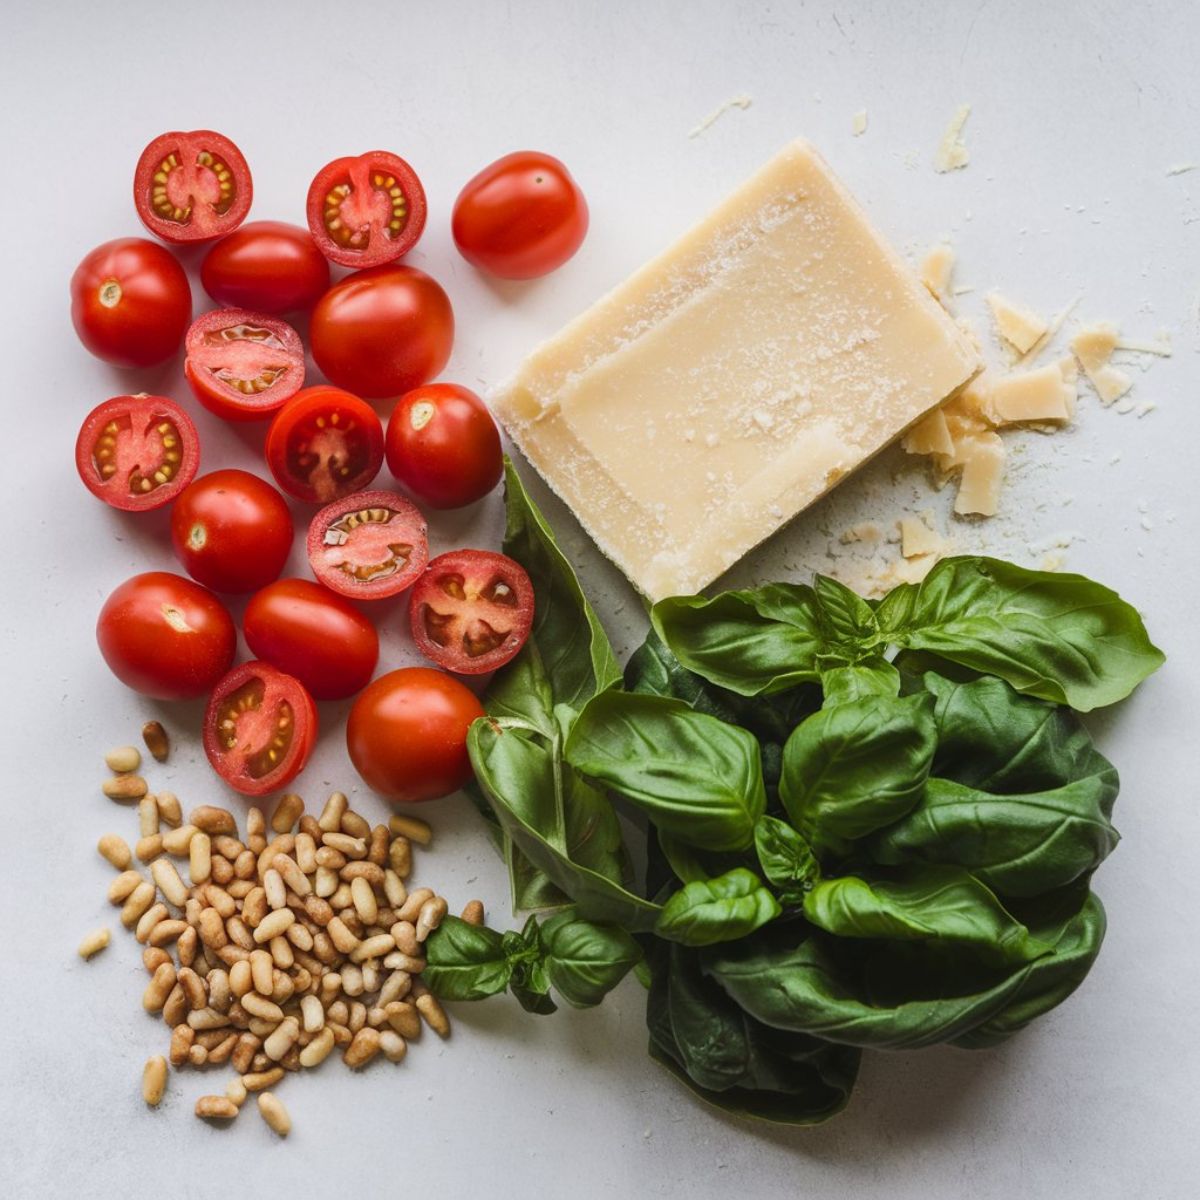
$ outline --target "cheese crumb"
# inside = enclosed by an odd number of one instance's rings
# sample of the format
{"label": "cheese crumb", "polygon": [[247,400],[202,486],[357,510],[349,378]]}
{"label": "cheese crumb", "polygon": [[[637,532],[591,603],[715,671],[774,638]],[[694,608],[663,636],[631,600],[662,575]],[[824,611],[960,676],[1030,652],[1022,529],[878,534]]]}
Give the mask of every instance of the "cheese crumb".
{"label": "cheese crumb", "polygon": [[867,131],[868,123],[868,112],[864,109],[854,113],[852,120],[852,132],[853,136],[860,136]]}
{"label": "cheese crumb", "polygon": [[727,112],[734,108],[745,110],[749,108],[753,102],[751,96],[743,93],[730,98],[716,108],[690,131],[688,135],[689,139],[695,139],[704,133]]}
{"label": "cheese crumb", "polygon": [[1021,354],[1027,353],[1047,333],[1048,325],[1045,319],[1030,311],[1014,304],[995,291],[987,296],[1000,336]]}
{"label": "cheese crumb", "polygon": [[1133,383],[1132,377],[1110,365],[1111,356],[1117,345],[1117,327],[1110,323],[1099,323],[1079,331],[1071,341],[1071,348],[1102,403],[1109,407],[1129,391]]}
{"label": "cheese crumb", "polygon": [[871,544],[877,544],[882,541],[883,533],[880,527],[872,522],[863,522],[845,530],[839,535],[839,540],[842,544],[847,545],[858,543]]}
{"label": "cheese crumb", "polygon": [[901,539],[901,554],[906,559],[918,558],[927,555],[940,556],[953,547],[932,526],[933,513],[927,509],[918,516],[907,516],[898,520],[897,525]]}
{"label": "cheese crumb", "polygon": [[920,266],[920,276],[923,283],[937,299],[942,300],[949,294],[951,278],[955,261],[955,256],[951,246],[941,243],[930,250]]}
{"label": "cheese crumb", "polygon": [[963,104],[957,109],[940,142],[934,158],[934,170],[940,174],[964,168],[969,163],[969,154],[962,137],[962,132],[971,111],[970,105]]}
{"label": "cheese crumb", "polygon": [[965,439],[956,446],[956,456],[962,471],[953,511],[961,515],[993,516],[998,509],[1005,454],[1004,445],[998,433],[986,432]]}
{"label": "cheese crumb", "polygon": [[1011,374],[995,380],[985,398],[986,410],[993,424],[1000,426],[1033,422],[1067,422],[1074,416],[1077,393],[1077,371],[1074,359],[1068,356],[1055,363],[1039,369]]}
{"label": "cheese crumb", "polygon": [[911,454],[953,456],[954,448],[943,409],[939,408],[930,413],[913,427],[903,439],[902,444],[904,450]]}

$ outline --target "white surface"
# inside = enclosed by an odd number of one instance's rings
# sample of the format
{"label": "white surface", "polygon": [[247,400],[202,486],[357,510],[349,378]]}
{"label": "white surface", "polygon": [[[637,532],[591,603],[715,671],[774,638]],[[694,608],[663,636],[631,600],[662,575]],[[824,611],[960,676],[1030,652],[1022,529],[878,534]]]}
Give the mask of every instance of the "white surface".
{"label": "white surface", "polygon": [[[0,580],[4,705],[3,863],[0,880],[0,1196],[253,1195],[284,1181],[324,1195],[849,1196],[868,1198],[1182,1197],[1195,1195],[1198,959],[1196,543],[1200,173],[1167,176],[1171,165],[1200,159],[1196,82],[1200,11],[1189,2],[1129,5],[1093,0],[1072,4],[266,4],[214,7],[78,3],[8,6],[0,45],[5,261],[2,338],[8,564]],[[601,1010],[538,1020],[499,1000],[459,1012],[452,1042],[417,1044],[401,1068],[380,1062],[359,1078],[335,1061],[280,1088],[296,1131],[280,1145],[252,1110],[223,1132],[195,1120],[190,1105],[224,1076],[173,1075],[163,1109],[147,1113],[138,1094],[143,1059],[165,1049],[164,1027],[141,1014],[138,950],[102,899],[110,870],[92,849],[102,831],[133,832],[134,816],[100,798],[101,751],[131,738],[152,711],[106,675],[91,629],[104,594],[135,570],[172,566],[161,517],[127,520],[92,501],[76,481],[70,453],[81,416],[104,396],[142,387],[185,396],[177,370],[121,374],[89,359],[67,322],[67,278],[84,251],[110,237],[141,233],[127,194],[137,152],[160,130],[210,126],[234,136],[255,170],[254,217],[299,220],[310,175],[332,156],[382,146],[410,157],[430,191],[431,225],[413,260],[444,280],[457,309],[460,333],[448,377],[479,387],[501,380],[528,348],[658,249],[792,135],[812,137],[898,246],[914,255],[944,233],[957,245],[963,313],[980,314],[988,287],[1047,313],[1082,293],[1079,316],[1120,318],[1130,335],[1170,328],[1176,355],[1137,375],[1137,394],[1160,405],[1145,421],[1083,403],[1075,432],[1026,442],[1006,494],[1006,516],[969,538],[1028,561],[1030,542],[1075,532],[1068,563],[1117,587],[1140,605],[1172,661],[1130,704],[1092,723],[1124,778],[1116,819],[1126,839],[1095,880],[1111,921],[1099,965],[1069,1004],[997,1051],[868,1054],[851,1109],[819,1130],[778,1129],[727,1119],[701,1106],[645,1058],[641,989],[631,980]],[[524,145],[562,154],[592,201],[593,231],[580,256],[558,275],[527,286],[489,285],[458,260],[448,240],[448,208],[460,183],[494,156]],[[921,473],[891,457],[755,554],[734,578],[806,575],[851,517],[890,518],[897,500],[929,505]],[[503,918],[503,875],[465,801],[433,806],[439,842],[419,871],[458,904],[478,894]],[[547,506],[624,655],[641,636],[640,605],[555,503]],[[228,800],[212,781],[195,739],[196,706],[163,712],[177,742],[170,770],[150,773],[190,803]],[[301,787],[312,801],[352,780],[339,733],[345,706],[324,706],[325,736]],[[198,413],[208,465],[253,462],[258,438]],[[936,176],[931,158],[955,107],[970,101],[967,170]],[[436,549],[497,536],[499,502],[437,525]],[[106,921],[115,943],[88,965],[74,957],[82,933]],[[385,661],[407,660],[396,610],[386,616]],[[687,133],[726,99],[753,96],[692,140]],[[866,108],[868,132],[851,137],[852,114]],[[382,806],[358,791],[353,801],[373,817]]]}

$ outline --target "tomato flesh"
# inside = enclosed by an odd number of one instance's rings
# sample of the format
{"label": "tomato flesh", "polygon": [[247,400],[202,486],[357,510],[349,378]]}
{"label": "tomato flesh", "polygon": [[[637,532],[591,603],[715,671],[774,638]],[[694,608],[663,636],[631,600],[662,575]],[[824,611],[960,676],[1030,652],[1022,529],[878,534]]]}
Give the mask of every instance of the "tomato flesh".
{"label": "tomato flesh", "polygon": [[482,674],[504,665],[517,654],[529,636],[534,614],[534,594],[529,576],[517,562],[502,554],[476,550],[460,550],[433,558],[414,590],[410,601],[410,621],[417,648],[428,658],[447,669],[462,674]]}
{"label": "tomato flesh", "polygon": [[143,394],[115,397],[94,408],[82,425],[76,444],[76,467],[82,481],[91,493],[111,506],[124,511],[148,511],[169,504],[194,479],[199,463],[199,439],[194,425],[184,410],[169,398]]}
{"label": "tomato flesh", "polygon": [[303,344],[294,328],[277,318],[240,309],[217,309],[198,318],[189,329],[186,340],[185,375],[197,398],[211,411],[225,419],[239,421],[265,419],[299,391],[304,381],[305,365]]}
{"label": "tomato flesh", "polygon": [[310,308],[330,284],[329,262],[317,247],[307,229],[281,222],[260,221],[247,223],[215,244],[206,254],[201,267],[201,281],[206,292],[219,304],[277,315]]}
{"label": "tomato flesh", "polygon": [[317,713],[312,698],[299,681],[263,662],[250,662],[233,669],[218,683],[210,699],[204,717],[203,737],[206,754],[214,770],[234,789],[247,796],[260,796],[288,784],[305,766],[317,735]]}
{"label": "tomato flesh", "polygon": [[324,166],[311,183],[306,204],[309,227],[318,248],[330,260],[342,266],[363,268],[392,262],[410,251],[422,234],[426,218],[426,197],[418,176],[404,159],[385,151],[374,151],[358,156],[340,158]]}
{"label": "tomato flesh", "polygon": [[318,580],[336,593],[355,599],[381,599],[401,593],[421,575],[428,561],[427,524],[419,511],[409,500],[393,492],[378,490],[353,494],[322,509],[311,522],[307,542],[308,560]]}
{"label": "tomato flesh", "polygon": [[140,219],[149,230],[167,242],[178,243],[210,241],[234,230],[242,223],[250,207],[253,192],[250,171],[239,149],[230,139],[210,130],[165,133],[154,139],[140,155],[134,178],[134,199]]}

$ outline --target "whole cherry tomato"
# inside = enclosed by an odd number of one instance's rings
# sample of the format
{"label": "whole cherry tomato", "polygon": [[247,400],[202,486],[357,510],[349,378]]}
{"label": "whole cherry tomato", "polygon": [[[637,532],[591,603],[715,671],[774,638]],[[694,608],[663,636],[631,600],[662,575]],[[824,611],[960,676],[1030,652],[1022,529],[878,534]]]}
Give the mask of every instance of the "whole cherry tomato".
{"label": "whole cherry tomato", "polygon": [[201,264],[201,281],[206,292],[219,304],[277,315],[310,308],[330,284],[329,262],[317,247],[307,229],[277,221],[248,222],[212,246]]}

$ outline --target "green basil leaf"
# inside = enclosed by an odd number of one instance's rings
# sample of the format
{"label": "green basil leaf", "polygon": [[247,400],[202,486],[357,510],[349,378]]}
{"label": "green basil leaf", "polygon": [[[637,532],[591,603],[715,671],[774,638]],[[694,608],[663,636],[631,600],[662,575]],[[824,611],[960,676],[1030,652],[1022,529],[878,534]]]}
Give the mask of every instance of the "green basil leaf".
{"label": "green basil leaf", "polygon": [[874,610],[867,601],[838,581],[818,574],[814,581],[814,591],[817,604],[817,613],[827,647],[836,647],[845,661],[854,662],[861,656],[862,647],[878,642],[879,628]]}
{"label": "green basil leaf", "polygon": [[780,905],[755,874],[744,868],[736,868],[719,877],[688,883],[665,902],[654,931],[660,937],[689,946],[701,946],[745,937],[781,913]]}
{"label": "green basil leaf", "polygon": [[881,696],[861,699],[821,710],[800,724],[786,743],[779,795],[792,823],[816,851],[845,852],[850,842],[898,819],[918,802],[933,759],[936,740],[932,701],[927,695],[890,699]]}
{"label": "green basil leaf", "polygon": [[880,656],[863,661],[856,666],[838,666],[821,672],[821,683],[824,693],[823,707],[827,708],[857,700],[879,697],[892,700],[899,695],[901,681],[900,672]]}
{"label": "green basil leaf", "polygon": [[964,870],[955,867],[924,865],[902,870],[893,877],[868,880],[852,876],[825,880],[817,884],[804,899],[804,914],[810,922],[836,937],[942,942],[966,948],[985,961],[999,966],[1027,962],[1051,952],[1051,947],[1033,938],[1028,929],[1009,913],[991,891]]}
{"label": "green basil leaf", "polygon": [[644,810],[658,828],[690,844],[710,850],[739,850],[751,844],[754,824],[766,805],[758,741],[747,731],[696,712],[685,703],[661,697],[613,691],[596,696],[581,713],[568,738],[565,753],[568,762],[586,776],[604,783]]}
{"label": "green basil leaf", "polygon": [[438,997],[449,1000],[477,1000],[505,991],[512,972],[501,934],[484,926],[474,926],[454,916],[447,916],[425,942],[427,965],[421,977]]}
{"label": "green basil leaf", "polygon": [[545,955],[544,966],[548,981],[563,999],[576,1008],[597,1005],[643,956],[638,944],[625,930],[614,924],[586,921],[571,909],[544,921],[540,936]]}
{"label": "green basil leaf", "polygon": [[689,883],[710,878],[711,873],[701,861],[699,851],[678,839],[659,830],[655,830],[654,836],[671,870],[682,883]]}
{"label": "green basil leaf", "polygon": [[884,638],[902,647],[926,650],[964,666],[1003,678],[1019,691],[1085,711],[1121,700],[1164,662],[1164,655],[1151,643],[1139,613],[1111,590],[1080,575],[1033,571],[991,558],[959,557],[940,561],[920,585],[905,584],[891,591],[875,611]]}
{"label": "green basil leaf", "polygon": [[812,850],[803,836],[785,822],[769,815],[762,815],[755,827],[755,848],[765,876],[784,904],[801,904],[807,892],[820,880],[820,869]]}
{"label": "green basil leaf", "polygon": [[549,994],[549,982],[543,971],[535,965],[523,964],[519,971],[515,971],[510,986],[511,992],[525,1011],[537,1015],[549,1015],[557,1011],[557,1006]]}

